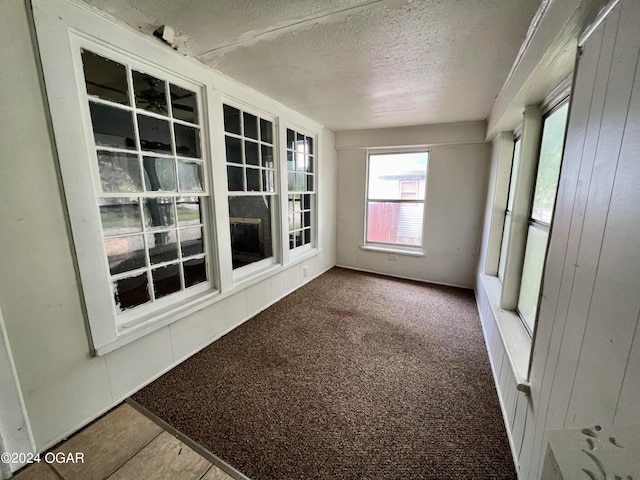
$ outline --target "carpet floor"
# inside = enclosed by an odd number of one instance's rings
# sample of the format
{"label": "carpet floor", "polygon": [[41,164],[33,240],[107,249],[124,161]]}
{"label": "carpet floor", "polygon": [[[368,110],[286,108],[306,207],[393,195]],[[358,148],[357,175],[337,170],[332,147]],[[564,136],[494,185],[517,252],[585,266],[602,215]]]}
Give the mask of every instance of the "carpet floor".
{"label": "carpet floor", "polygon": [[132,399],[254,480],[287,479],[517,479],[487,356],[473,293],[467,290],[425,284],[334,268],[296,291],[221,338],[135,394]]}

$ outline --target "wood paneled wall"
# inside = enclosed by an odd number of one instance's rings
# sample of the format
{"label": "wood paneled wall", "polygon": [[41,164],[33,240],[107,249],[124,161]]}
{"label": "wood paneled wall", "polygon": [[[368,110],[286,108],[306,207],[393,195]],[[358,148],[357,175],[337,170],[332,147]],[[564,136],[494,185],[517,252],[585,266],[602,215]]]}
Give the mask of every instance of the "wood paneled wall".
{"label": "wood paneled wall", "polygon": [[531,393],[527,397],[515,390],[515,384],[504,379],[512,372],[503,373],[505,355],[486,292],[479,285],[477,295],[488,347],[521,479],[539,479],[546,446],[545,432],[549,430],[596,425],[640,423],[640,126],[640,34],[640,0],[622,0],[585,43],[578,61],[556,207],[543,283],[537,330],[535,334],[530,375]]}

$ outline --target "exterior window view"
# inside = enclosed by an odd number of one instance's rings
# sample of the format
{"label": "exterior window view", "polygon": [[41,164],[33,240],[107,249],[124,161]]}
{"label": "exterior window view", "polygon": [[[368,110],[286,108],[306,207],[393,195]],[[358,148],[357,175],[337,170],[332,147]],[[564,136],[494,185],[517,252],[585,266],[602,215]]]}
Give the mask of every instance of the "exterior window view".
{"label": "exterior window view", "polygon": [[368,170],[366,244],[395,245],[414,248],[421,248],[423,241],[423,224],[426,188],[428,152],[369,154]]}

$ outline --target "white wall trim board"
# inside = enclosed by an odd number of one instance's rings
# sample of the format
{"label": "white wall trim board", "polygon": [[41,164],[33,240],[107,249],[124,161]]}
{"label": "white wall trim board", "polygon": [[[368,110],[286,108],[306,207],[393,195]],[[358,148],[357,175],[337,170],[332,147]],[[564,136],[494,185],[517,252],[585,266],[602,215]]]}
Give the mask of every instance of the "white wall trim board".
{"label": "white wall trim board", "polygon": [[422,283],[431,284],[464,289],[471,290],[473,289],[473,286],[468,286],[457,284],[441,282],[395,274],[379,271],[354,267],[346,265],[337,264],[334,266],[338,267],[356,271],[375,274],[390,277],[414,281]]}
{"label": "white wall trim board", "polygon": [[[22,392],[13,357],[3,316],[0,309],[0,453],[5,452],[30,452],[34,450],[35,446]],[[10,471],[15,471],[24,464],[0,462],[0,473],[8,479]]]}
{"label": "white wall trim board", "polygon": [[609,15],[615,8],[619,4],[620,0],[611,0],[598,14],[591,24],[587,27],[578,40],[578,46],[582,47],[588,39],[593,33],[606,19]]}
{"label": "white wall trim board", "polygon": [[488,300],[492,315],[505,348],[505,353],[507,357],[516,382],[516,389],[527,394],[530,390],[528,375],[532,344],[531,338],[522,324],[516,313],[500,308],[500,300],[501,284],[497,277],[480,274],[478,278],[477,285],[482,287]]}

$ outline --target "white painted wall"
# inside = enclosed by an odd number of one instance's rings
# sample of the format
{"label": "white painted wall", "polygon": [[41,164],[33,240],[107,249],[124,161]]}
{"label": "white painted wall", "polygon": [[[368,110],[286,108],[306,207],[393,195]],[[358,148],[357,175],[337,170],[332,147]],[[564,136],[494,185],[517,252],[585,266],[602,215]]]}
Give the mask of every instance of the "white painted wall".
{"label": "white painted wall", "polygon": [[[531,394],[527,396],[515,390],[512,370],[503,371],[507,360],[503,341],[497,330],[491,295],[491,282],[483,274],[485,266],[481,262],[477,293],[478,303],[496,381],[521,479],[539,479],[545,451],[547,430],[611,424],[631,424],[640,422],[640,298],[637,293],[640,282],[640,191],[637,186],[640,178],[640,82],[639,68],[640,38],[637,34],[640,4],[633,0],[623,0],[586,42],[578,67],[572,102],[558,195],[543,283],[537,330],[535,334],[530,374]],[[488,201],[485,229],[490,227],[492,204]],[[490,236],[485,230],[483,252],[487,250]],[[493,164],[492,172],[500,168]]]}
{"label": "white painted wall", "polygon": [[[359,132],[338,132],[336,143],[348,147],[338,150],[338,234],[337,263],[342,266],[432,282],[473,288],[475,281],[475,268],[482,226],[482,206],[485,200],[490,151],[490,145],[477,139],[477,129],[484,121],[470,124],[393,129],[389,132],[378,130]],[[361,250],[364,240],[364,224],[366,177],[366,147],[380,146],[381,137],[385,140],[386,147],[399,147],[415,145],[431,145],[429,153],[424,235],[424,257],[398,255],[397,261],[389,260],[387,253]]]}
{"label": "white painted wall", "polygon": [[[326,129],[322,130],[319,172],[319,212],[321,225],[320,254],[301,264],[285,269],[206,308],[101,357],[90,357],[73,258],[73,250],[65,216],[65,209],[56,169],[56,161],[46,118],[46,111],[24,2],[20,0],[3,1],[0,40],[11,48],[2,49],[0,102],[3,113],[0,117],[0,143],[3,147],[0,169],[0,250],[0,305],[36,448],[41,451],[84,425],[174,365],[197,351],[219,336],[335,264],[336,174],[335,134]],[[258,94],[238,84],[232,94],[239,98],[256,98]],[[289,115],[284,107],[272,101],[271,113]],[[309,277],[303,279],[301,267],[308,263]],[[5,405],[0,402],[0,412],[5,412]],[[6,448],[12,440],[4,438]]]}

